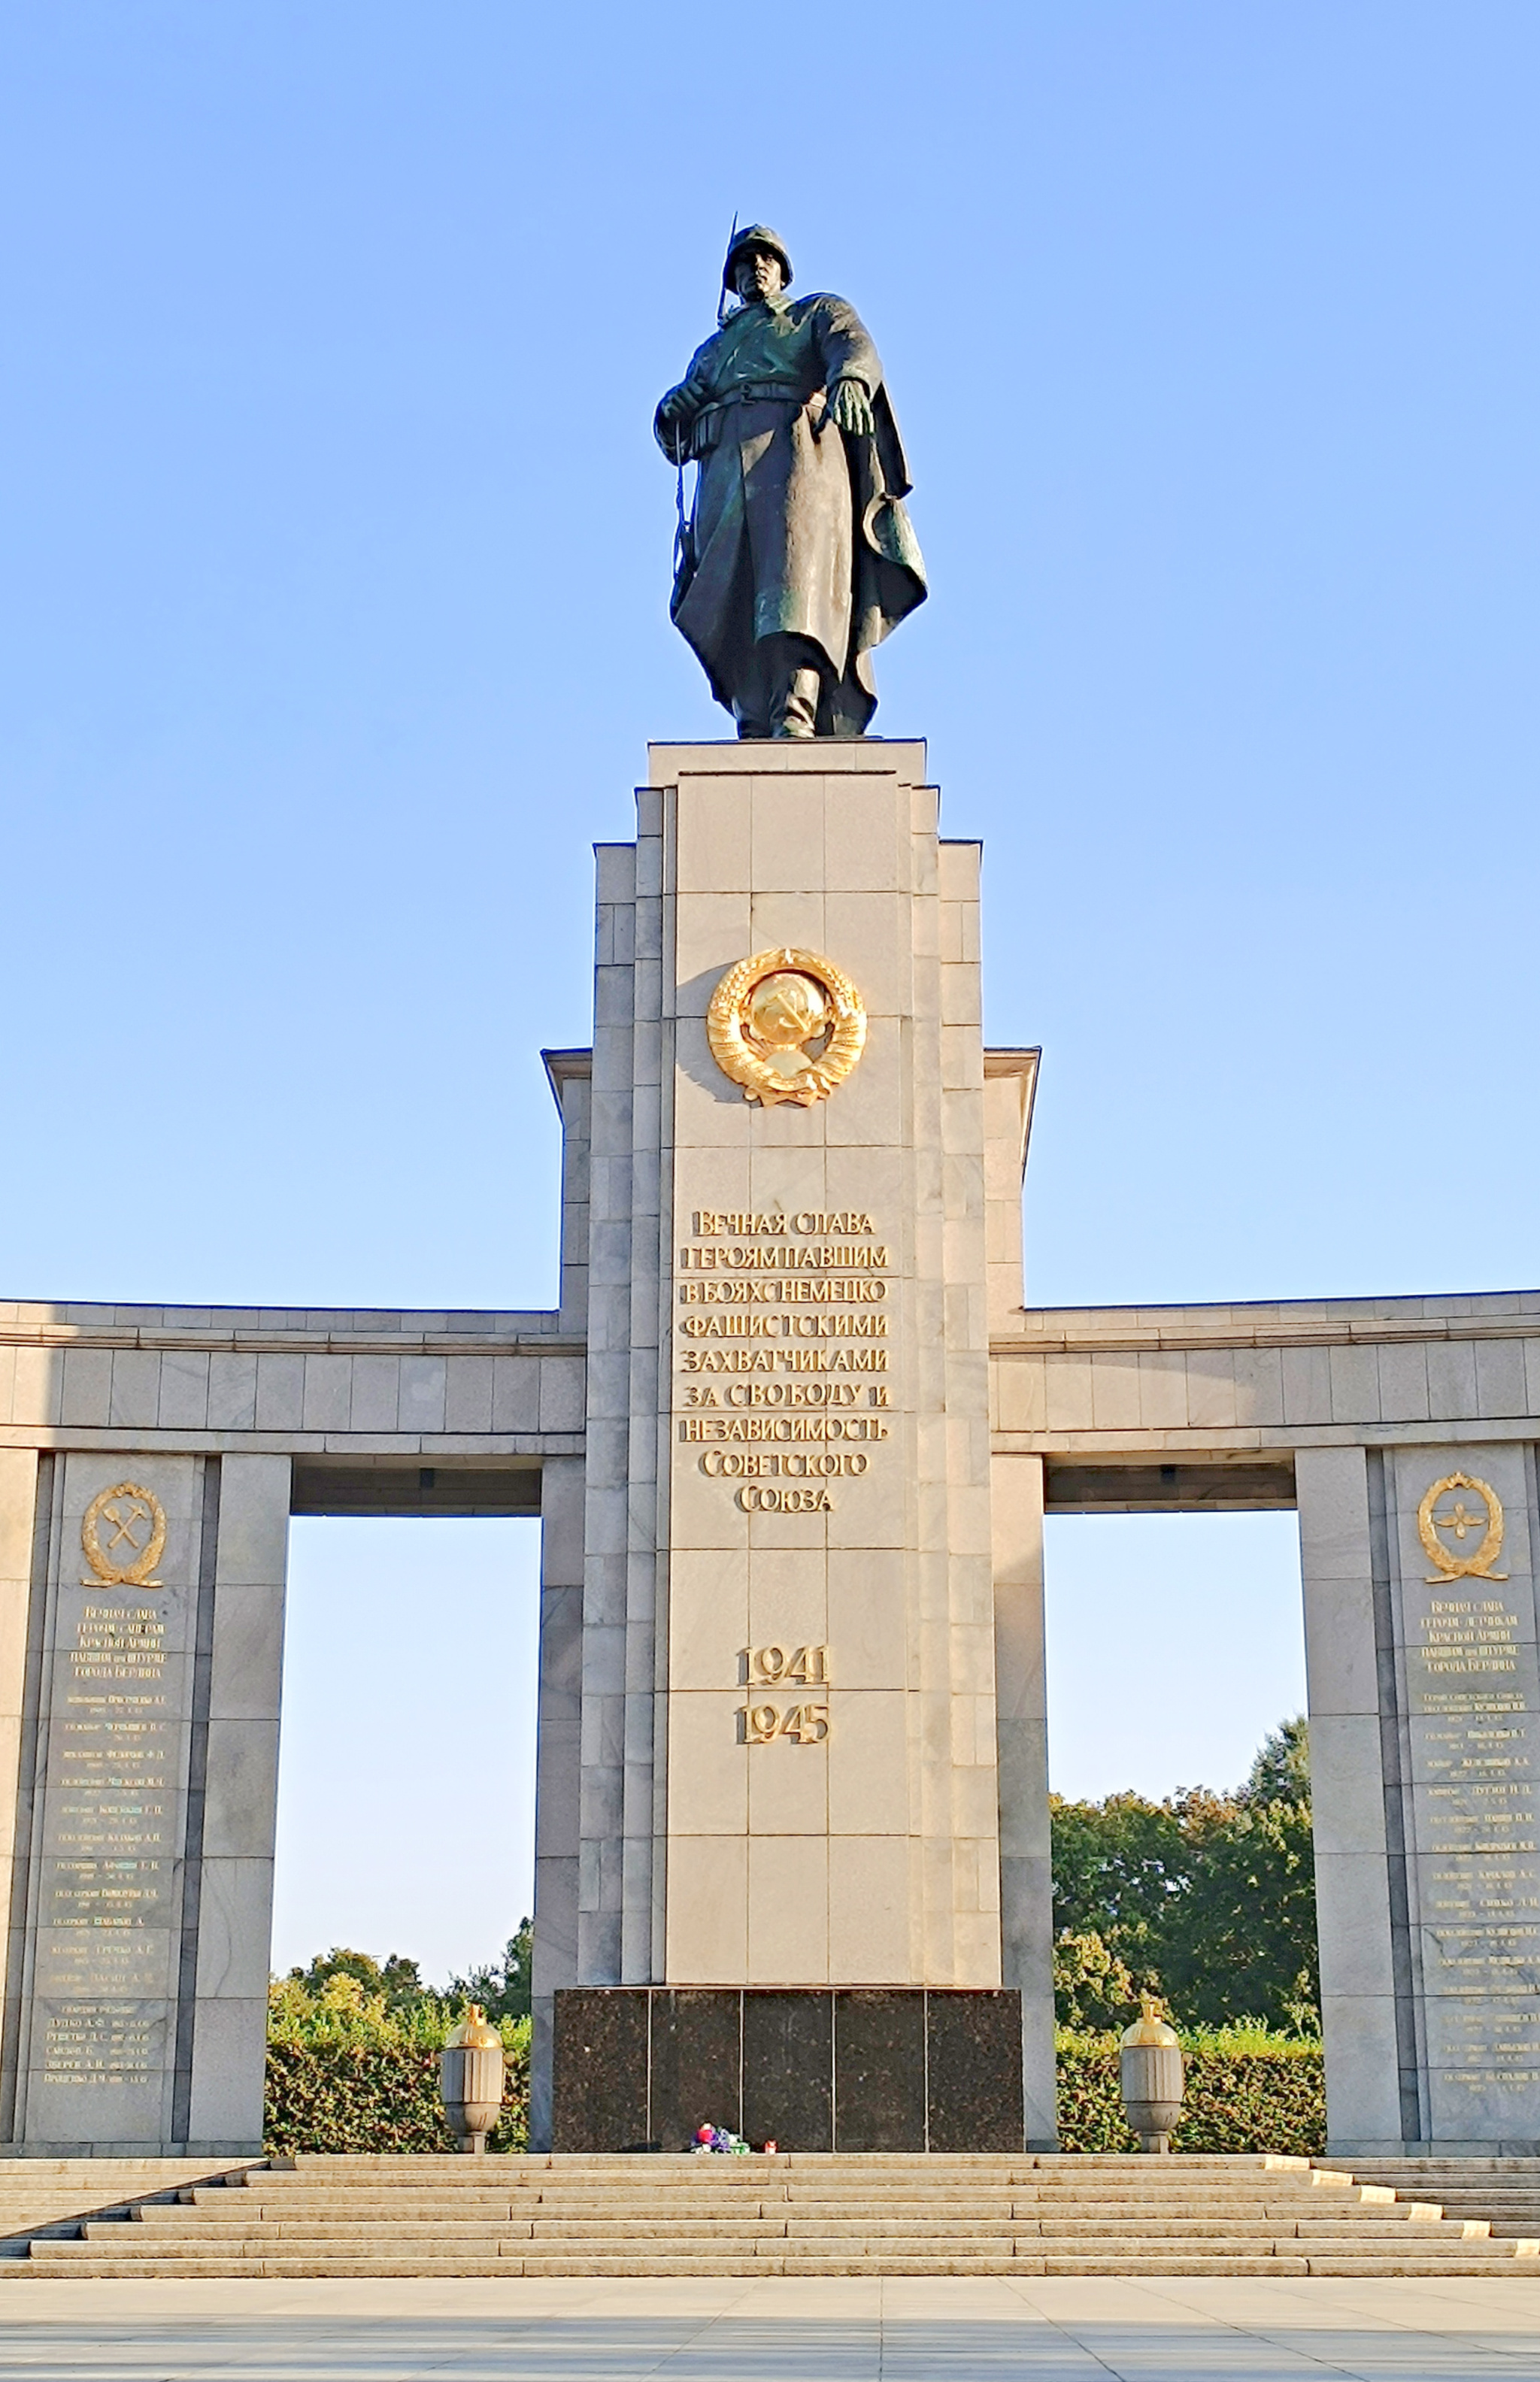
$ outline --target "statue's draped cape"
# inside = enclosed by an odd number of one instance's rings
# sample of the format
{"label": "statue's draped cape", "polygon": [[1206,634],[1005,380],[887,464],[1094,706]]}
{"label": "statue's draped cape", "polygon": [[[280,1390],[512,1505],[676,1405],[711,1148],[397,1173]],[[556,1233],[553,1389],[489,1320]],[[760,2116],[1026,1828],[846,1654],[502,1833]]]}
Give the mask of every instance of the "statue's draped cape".
{"label": "statue's draped cape", "polygon": [[[654,425],[666,456],[697,460],[701,475],[671,605],[672,618],[703,665],[717,700],[729,709],[747,683],[755,641],[779,633],[806,637],[818,645],[829,669],[818,720],[819,734],[863,733],[877,703],[869,653],[927,595],[923,561],[903,502],[912,484],[876,349],[852,306],[834,295],[758,301],[735,314],[698,350],[678,391],[676,419]],[[875,428],[871,436],[844,435],[825,418],[825,389],[845,374],[862,380],[870,395]]]}

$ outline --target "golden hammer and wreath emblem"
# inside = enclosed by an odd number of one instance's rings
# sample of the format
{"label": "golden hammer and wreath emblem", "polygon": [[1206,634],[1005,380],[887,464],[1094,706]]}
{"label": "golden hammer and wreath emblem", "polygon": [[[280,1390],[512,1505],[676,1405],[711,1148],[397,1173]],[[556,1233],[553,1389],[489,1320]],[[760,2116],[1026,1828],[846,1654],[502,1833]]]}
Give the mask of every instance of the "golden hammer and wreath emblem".
{"label": "golden hammer and wreath emblem", "polygon": [[768,1105],[789,1102],[810,1108],[849,1076],[863,1053],[867,1026],[866,1010],[856,986],[844,972],[818,953],[788,946],[755,954],[729,970],[715,988],[707,1013],[707,1035],[712,1055],[725,1074],[743,1087],[745,1099]]}
{"label": "golden hammer and wreath emblem", "polygon": [[165,1549],[167,1516],[154,1493],[131,1481],[122,1481],[99,1492],[87,1509],[81,1527],[81,1546],[95,1578],[110,1585],[160,1585],[150,1578]]}
{"label": "golden hammer and wreath emblem", "polygon": [[[1501,1550],[1504,1533],[1504,1510],[1493,1487],[1479,1479],[1456,1471],[1432,1483],[1423,1498],[1417,1512],[1417,1528],[1423,1549],[1438,1569],[1428,1578],[1432,1585],[1464,1577],[1505,1580],[1509,1576],[1490,1568]],[[1478,1542],[1467,1552],[1465,1542],[1473,1536]],[[1475,1507],[1467,1503],[1467,1495],[1478,1502]]]}

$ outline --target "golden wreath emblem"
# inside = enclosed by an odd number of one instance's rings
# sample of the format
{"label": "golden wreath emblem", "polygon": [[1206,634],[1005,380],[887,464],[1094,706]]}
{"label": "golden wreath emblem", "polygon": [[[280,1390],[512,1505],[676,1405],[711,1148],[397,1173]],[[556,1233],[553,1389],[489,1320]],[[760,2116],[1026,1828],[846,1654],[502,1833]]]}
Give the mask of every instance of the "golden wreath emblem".
{"label": "golden wreath emblem", "polygon": [[131,1481],[123,1481],[101,1492],[88,1507],[81,1525],[81,1546],[95,1578],[109,1585],[162,1585],[150,1578],[164,1551],[167,1529],[166,1511],[153,1492]]}
{"label": "golden wreath emblem", "polygon": [[744,1098],[768,1105],[789,1102],[809,1108],[843,1083],[859,1062],[866,1039],[867,1015],[861,998],[852,980],[828,959],[801,948],[784,947],[758,953],[729,969],[716,987],[707,1012],[707,1040],[721,1072],[744,1087]]}
{"label": "golden wreath emblem", "polygon": [[[1479,1479],[1456,1471],[1432,1483],[1423,1498],[1417,1512],[1417,1526],[1423,1547],[1438,1570],[1427,1578],[1431,1585],[1463,1577],[1505,1580],[1509,1577],[1490,1567],[1502,1548],[1504,1531],[1504,1510],[1493,1487]],[[1466,1537],[1479,1530],[1481,1541],[1470,1554],[1462,1552]],[[1479,1513],[1467,1504],[1463,1492],[1481,1501]],[[1452,1549],[1439,1533],[1451,1533],[1458,1544]],[[1454,1502],[1439,1513],[1439,1501],[1451,1497]]]}

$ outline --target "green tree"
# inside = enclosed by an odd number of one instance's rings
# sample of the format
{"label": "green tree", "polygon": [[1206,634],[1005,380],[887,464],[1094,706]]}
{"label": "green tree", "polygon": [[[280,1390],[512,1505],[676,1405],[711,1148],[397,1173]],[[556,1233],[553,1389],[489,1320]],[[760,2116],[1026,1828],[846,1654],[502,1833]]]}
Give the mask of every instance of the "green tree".
{"label": "green tree", "polygon": [[1172,1908],[1160,1958],[1171,2003],[1187,2023],[1217,2025],[1247,2017],[1298,2032],[1319,2032],[1319,1978],[1312,1818],[1308,1802],[1279,1799],[1239,1807],[1207,1831],[1188,1887]]}
{"label": "green tree", "polygon": [[[1179,2023],[1217,2025],[1250,2019],[1308,2032],[1318,2031],[1318,1965],[1306,1722],[1287,1719],[1263,1742],[1244,1786],[1229,1796],[1194,1787],[1157,1804],[1130,1792],[1084,1803],[1051,1797],[1054,1932],[1060,1946],[1091,1938],[1127,1971],[1134,1988],[1165,1996]],[[1055,1993],[1060,2010],[1089,2013],[1098,1990],[1094,1974],[1070,1974],[1080,1955],[1065,1949]],[[1111,2020],[1064,2016],[1062,2023],[1106,2025]]]}
{"label": "green tree", "polygon": [[1077,1934],[1066,1929],[1054,1937],[1053,1962],[1056,2024],[1079,2031],[1102,2032],[1127,2023],[1137,2009],[1137,1993],[1127,1968],[1093,1930]]}
{"label": "green tree", "polygon": [[527,2017],[531,2011],[533,1921],[526,1916],[507,1944],[500,1960],[479,1964],[465,1978],[452,1977],[448,1990],[451,1996],[481,2003],[491,2020]]}
{"label": "green tree", "polygon": [[387,2010],[400,2011],[422,2000],[427,1994],[417,1961],[391,1953],[382,1964],[368,1954],[335,1946],[327,1954],[314,1956],[308,1967],[296,1966],[289,1971],[290,1978],[301,1983],[311,1996],[317,1996],[335,1977],[350,1977],[358,1981],[365,1998],[382,1998]]}
{"label": "green tree", "polygon": [[1163,1991],[1157,1966],[1170,1903],[1189,1884],[1191,1855],[1181,1816],[1173,1802],[1153,1803],[1131,1792],[1113,1795],[1101,1802],[1072,1802],[1050,1796],[1054,1935],[1094,1935],[1127,1965],[1139,1989]]}
{"label": "green tree", "polygon": [[1276,1801],[1310,1804],[1309,1725],[1304,1714],[1287,1719],[1264,1739],[1253,1762],[1249,1776],[1237,1799],[1247,1806],[1263,1805]]}

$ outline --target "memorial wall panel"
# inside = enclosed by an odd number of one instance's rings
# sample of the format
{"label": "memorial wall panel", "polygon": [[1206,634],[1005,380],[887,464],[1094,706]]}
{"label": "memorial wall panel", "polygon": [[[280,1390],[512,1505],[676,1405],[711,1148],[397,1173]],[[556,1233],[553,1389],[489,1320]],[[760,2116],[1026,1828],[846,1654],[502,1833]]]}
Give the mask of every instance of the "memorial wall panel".
{"label": "memorial wall panel", "polygon": [[206,1473],[201,1458],[134,1457],[130,1477],[121,1455],[69,1454],[55,1495],[41,1628],[36,1787],[29,1818],[26,1959],[29,1993],[18,2057],[17,2133],[24,2143],[160,2146],[173,2139],[182,1978],[186,1852]]}
{"label": "memorial wall panel", "polygon": [[1393,1460],[1396,1651],[1402,1701],[1402,1809],[1407,1848],[1407,1926],[1425,2138],[1448,2145],[1526,2145],[1540,2138],[1540,1811],[1535,1779],[1540,1749],[1540,1652],[1537,1649],[1530,1452],[1520,1446],[1398,1451]]}

